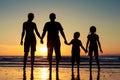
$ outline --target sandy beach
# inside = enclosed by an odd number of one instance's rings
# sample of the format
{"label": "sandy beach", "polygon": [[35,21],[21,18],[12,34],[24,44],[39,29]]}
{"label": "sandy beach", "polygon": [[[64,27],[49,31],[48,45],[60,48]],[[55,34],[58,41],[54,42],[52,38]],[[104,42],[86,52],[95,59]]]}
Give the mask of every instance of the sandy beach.
{"label": "sandy beach", "polygon": [[[50,79],[49,75],[49,71],[48,67],[35,67],[34,70],[33,74],[31,74],[31,70],[29,66],[28,68],[27,66],[26,71],[25,75],[24,72],[22,68],[23,67],[0,67],[0,80],[50,80],[49,77]],[[101,68],[101,72],[100,70],[99,74],[97,68],[93,68],[92,71],[92,75],[90,76],[89,68],[80,68],[80,80],[119,80],[120,70],[120,68]],[[71,76],[71,68],[59,68],[58,76],[59,75],[58,79],[56,79],[56,69],[54,68],[52,68],[52,71],[51,80],[71,80],[73,76]],[[77,77],[76,68],[74,68],[74,80],[77,80]]]}

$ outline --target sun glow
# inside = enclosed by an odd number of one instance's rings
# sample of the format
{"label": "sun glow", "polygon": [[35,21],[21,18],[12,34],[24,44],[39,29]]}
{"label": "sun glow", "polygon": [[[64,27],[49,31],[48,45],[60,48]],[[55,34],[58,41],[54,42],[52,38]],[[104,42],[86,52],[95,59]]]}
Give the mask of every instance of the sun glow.
{"label": "sun glow", "polygon": [[40,51],[43,53],[47,53],[47,47],[40,47]]}
{"label": "sun glow", "polygon": [[47,54],[47,49],[46,45],[39,45],[41,46],[37,46],[37,51],[36,52],[38,56],[46,56]]}

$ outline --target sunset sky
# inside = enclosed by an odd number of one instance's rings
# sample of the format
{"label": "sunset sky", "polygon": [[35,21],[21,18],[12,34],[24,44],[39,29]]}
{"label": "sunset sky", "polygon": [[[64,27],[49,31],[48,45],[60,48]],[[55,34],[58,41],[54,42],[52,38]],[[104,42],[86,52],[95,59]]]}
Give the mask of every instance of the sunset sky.
{"label": "sunset sky", "polygon": [[[34,13],[35,17],[33,21],[37,24],[38,31],[42,34],[42,32],[44,25],[48,20],[49,22],[49,14],[53,12],[54,13],[56,13],[56,17],[57,17],[56,21],[60,22],[64,29],[65,34],[68,41],[69,42],[73,37],[74,32],[79,31],[81,34],[80,39],[85,47],[86,46],[87,36],[89,33],[89,29],[92,25],[96,26],[97,30],[97,34],[99,35],[101,44],[103,49],[103,54],[100,53],[100,55],[112,55],[116,54],[120,55],[120,7],[120,0],[1,0],[0,3],[0,56],[7,56],[12,55],[16,56],[18,55],[23,56],[24,52],[23,51],[23,46],[20,45],[20,43],[22,28],[23,22],[27,21],[27,16],[30,12]],[[46,48],[46,36],[44,39],[44,44],[40,44],[40,41],[36,35],[37,41],[37,48],[36,55],[42,56],[46,56],[48,54],[43,50],[45,46]],[[63,39],[60,34],[61,42],[61,50],[62,56],[67,56],[71,55],[71,46],[69,46],[65,45]],[[81,50],[81,55],[88,55],[84,53],[82,49]]]}

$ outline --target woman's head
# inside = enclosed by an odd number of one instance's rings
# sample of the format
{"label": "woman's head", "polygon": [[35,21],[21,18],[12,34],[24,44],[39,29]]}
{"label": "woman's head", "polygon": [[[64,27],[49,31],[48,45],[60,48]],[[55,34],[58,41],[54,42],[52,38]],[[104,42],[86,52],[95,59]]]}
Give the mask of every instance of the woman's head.
{"label": "woman's head", "polygon": [[34,14],[33,13],[29,13],[28,16],[28,20],[31,20],[31,22],[34,18]]}

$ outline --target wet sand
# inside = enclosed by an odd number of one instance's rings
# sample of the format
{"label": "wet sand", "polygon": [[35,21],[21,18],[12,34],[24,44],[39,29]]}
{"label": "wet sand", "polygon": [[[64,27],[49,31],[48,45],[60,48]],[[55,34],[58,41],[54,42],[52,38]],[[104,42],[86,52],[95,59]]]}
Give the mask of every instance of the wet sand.
{"label": "wet sand", "polygon": [[[0,67],[0,80],[50,80],[49,70],[48,67],[35,67],[33,72],[31,72],[31,68],[29,67],[27,67],[25,72],[24,72],[22,67]],[[120,68],[101,68],[100,72],[98,72],[97,68],[93,68],[92,71],[91,75],[89,69],[90,68],[80,68],[80,80],[120,80],[119,78],[120,74]],[[59,68],[58,76],[56,78],[56,69],[54,68],[52,68],[52,71],[51,80],[72,80],[70,79],[74,78],[74,80],[77,80],[77,71],[75,67],[74,69],[74,76],[72,76],[71,69],[72,68]]]}

